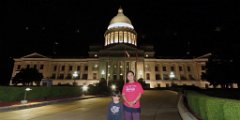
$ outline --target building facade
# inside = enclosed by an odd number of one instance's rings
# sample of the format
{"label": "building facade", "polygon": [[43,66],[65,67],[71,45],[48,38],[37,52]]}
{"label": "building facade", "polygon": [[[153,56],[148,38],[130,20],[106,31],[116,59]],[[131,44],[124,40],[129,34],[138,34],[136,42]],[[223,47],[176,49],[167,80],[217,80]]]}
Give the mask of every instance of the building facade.
{"label": "building facade", "polygon": [[205,72],[205,65],[208,59],[209,54],[190,59],[182,58],[167,58],[155,57],[154,47],[152,45],[138,46],[137,43],[137,34],[129,18],[125,16],[122,9],[120,8],[117,15],[113,17],[104,35],[105,41],[104,46],[98,45],[93,46],[89,46],[89,58],[53,58],[36,53],[29,54],[20,58],[15,58],[12,76],[13,77],[23,68],[31,67],[36,68],[42,73],[44,77],[44,81],[51,81],[52,85],[73,84],[74,81],[78,85],[93,84],[98,83],[101,78],[108,80],[121,80],[126,81],[126,71],[132,70],[135,74],[137,79],[143,79],[151,88],[160,87],[169,87],[174,84],[181,85],[193,85],[198,86],[203,88],[208,86],[210,84],[208,82],[201,79],[201,75]]}

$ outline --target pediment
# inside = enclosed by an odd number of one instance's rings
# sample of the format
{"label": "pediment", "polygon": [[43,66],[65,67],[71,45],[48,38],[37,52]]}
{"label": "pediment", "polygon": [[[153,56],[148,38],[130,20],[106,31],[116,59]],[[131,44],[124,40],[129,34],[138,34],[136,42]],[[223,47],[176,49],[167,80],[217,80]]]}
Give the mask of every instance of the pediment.
{"label": "pediment", "polygon": [[213,55],[210,53],[206,53],[208,54],[205,54],[201,56],[197,57],[197,59],[202,59],[209,58],[209,56]]}
{"label": "pediment", "polygon": [[35,52],[33,53],[32,53],[22,57],[23,58],[49,58],[45,56]]}

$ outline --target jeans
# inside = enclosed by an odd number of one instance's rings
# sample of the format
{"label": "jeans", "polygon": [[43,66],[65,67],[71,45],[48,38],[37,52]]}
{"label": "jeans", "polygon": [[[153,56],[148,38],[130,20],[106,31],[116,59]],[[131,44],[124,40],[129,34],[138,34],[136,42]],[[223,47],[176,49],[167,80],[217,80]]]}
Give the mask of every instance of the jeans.
{"label": "jeans", "polygon": [[138,112],[130,112],[124,111],[125,115],[125,120],[140,120],[140,113]]}

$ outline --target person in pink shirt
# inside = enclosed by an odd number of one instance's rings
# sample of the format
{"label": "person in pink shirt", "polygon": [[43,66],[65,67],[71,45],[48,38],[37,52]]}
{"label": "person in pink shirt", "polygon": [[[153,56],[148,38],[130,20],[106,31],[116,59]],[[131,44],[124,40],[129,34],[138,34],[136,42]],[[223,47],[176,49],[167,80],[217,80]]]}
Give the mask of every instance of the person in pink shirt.
{"label": "person in pink shirt", "polygon": [[135,80],[134,72],[132,71],[128,71],[127,73],[127,77],[128,83],[125,83],[122,90],[122,97],[124,102],[123,106],[124,110],[125,120],[140,120],[140,111],[141,113],[140,99],[144,91],[141,84]]}

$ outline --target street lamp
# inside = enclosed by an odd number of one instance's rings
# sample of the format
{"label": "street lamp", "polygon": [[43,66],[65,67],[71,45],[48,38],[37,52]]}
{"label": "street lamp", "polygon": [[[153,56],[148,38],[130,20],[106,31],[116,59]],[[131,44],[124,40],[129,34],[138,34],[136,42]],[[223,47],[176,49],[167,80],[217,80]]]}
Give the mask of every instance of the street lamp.
{"label": "street lamp", "polygon": [[104,74],[105,76],[105,71],[103,69],[101,73],[103,79]]}
{"label": "street lamp", "polygon": [[171,83],[172,81],[172,86],[173,84],[173,80],[175,77],[175,75],[173,71],[171,71],[169,75],[170,79],[171,81],[172,79]]}
{"label": "street lamp", "polygon": [[114,92],[116,89],[116,85],[112,85],[111,88]]}
{"label": "street lamp", "polygon": [[27,98],[26,100],[27,96],[27,92],[33,89],[29,88],[26,88],[24,94],[24,98],[21,102],[22,104],[26,104],[27,102]]}
{"label": "street lamp", "polygon": [[73,81],[74,79],[73,85],[77,84],[76,83],[75,81],[78,76],[78,74],[76,70],[72,75],[73,77]]}
{"label": "street lamp", "polygon": [[171,71],[169,75],[169,76],[172,81],[175,77],[175,76],[174,72]]}

